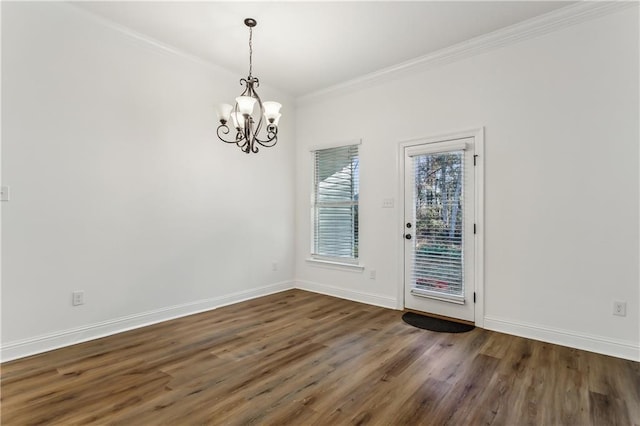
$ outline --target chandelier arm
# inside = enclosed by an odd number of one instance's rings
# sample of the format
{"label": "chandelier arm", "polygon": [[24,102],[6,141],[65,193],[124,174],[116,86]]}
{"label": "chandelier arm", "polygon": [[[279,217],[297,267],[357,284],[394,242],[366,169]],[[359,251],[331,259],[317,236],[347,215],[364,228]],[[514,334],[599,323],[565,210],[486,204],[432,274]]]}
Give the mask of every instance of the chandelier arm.
{"label": "chandelier arm", "polygon": [[226,143],[233,144],[233,143],[237,144],[238,142],[238,135],[236,135],[236,139],[234,140],[227,140],[220,134],[226,135],[230,132],[229,128],[226,124],[222,124],[218,126],[217,131],[217,135],[220,140]]}
{"label": "chandelier arm", "polygon": [[261,140],[258,136],[263,125],[264,119],[264,108],[261,100],[258,94],[254,91],[254,96],[257,100],[260,110],[260,119],[253,134],[253,138],[255,142],[264,147],[270,147],[274,146],[277,142],[277,127],[270,123],[268,123],[266,128],[267,132],[267,140]]}
{"label": "chandelier arm", "polygon": [[220,140],[226,143],[232,144],[236,144],[243,152],[250,153],[251,151],[250,145],[251,145],[241,130],[236,133],[236,140],[227,140],[221,135],[225,135],[229,133],[229,127],[225,124],[221,124],[217,130],[217,134]]}
{"label": "chandelier arm", "polygon": [[[241,96],[250,96],[249,90],[250,84],[245,78],[241,78],[240,80],[240,84],[245,86],[245,88],[241,94]],[[250,76],[249,78],[251,78]]]}
{"label": "chandelier arm", "polygon": [[254,137],[255,142],[264,147],[273,147],[277,142],[277,133],[271,132],[270,131],[267,135],[268,140],[261,140],[256,137]]}
{"label": "chandelier arm", "polygon": [[246,137],[246,129],[238,129],[238,131],[236,135],[236,145],[240,148],[242,152],[249,153],[249,150],[250,144]]}
{"label": "chandelier arm", "polygon": [[267,126],[267,131],[266,140],[261,140],[258,136],[261,123],[260,121],[255,133],[253,133],[252,142],[255,142],[264,147],[273,147],[277,142],[277,128],[271,124]]}
{"label": "chandelier arm", "polygon": [[258,136],[262,127],[263,122],[264,118],[264,109],[262,101],[260,97],[253,86],[258,87],[259,85],[259,80],[256,78],[250,78],[251,83],[249,86],[251,95],[255,98],[259,108],[259,120],[255,128],[256,129],[251,128],[251,133],[254,139],[259,141]]}
{"label": "chandelier arm", "polygon": [[245,143],[247,146],[247,150],[244,152],[250,153],[250,151],[253,151],[253,144],[252,140],[253,128],[253,121],[251,117],[250,117],[245,121],[244,136]]}
{"label": "chandelier arm", "polygon": [[278,130],[276,126],[272,124],[267,124],[267,140],[262,140],[257,137],[257,135],[254,136],[254,140],[259,144],[264,147],[270,147],[274,146],[277,142],[277,134]]}

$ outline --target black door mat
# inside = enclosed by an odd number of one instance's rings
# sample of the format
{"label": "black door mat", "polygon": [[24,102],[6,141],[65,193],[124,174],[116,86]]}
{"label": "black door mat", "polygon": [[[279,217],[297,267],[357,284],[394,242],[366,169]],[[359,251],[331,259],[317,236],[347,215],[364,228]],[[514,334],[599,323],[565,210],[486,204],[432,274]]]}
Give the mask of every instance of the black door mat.
{"label": "black door mat", "polygon": [[446,320],[422,315],[412,312],[406,312],[402,317],[404,322],[415,327],[437,332],[458,333],[467,332],[473,330],[476,326]]}

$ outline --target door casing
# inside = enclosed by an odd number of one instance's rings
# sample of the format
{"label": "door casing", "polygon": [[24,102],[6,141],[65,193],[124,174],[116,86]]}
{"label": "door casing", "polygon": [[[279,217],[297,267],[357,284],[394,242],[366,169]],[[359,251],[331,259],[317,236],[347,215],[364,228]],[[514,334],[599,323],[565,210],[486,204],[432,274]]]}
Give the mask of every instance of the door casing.
{"label": "door casing", "polygon": [[404,290],[405,269],[404,265],[405,255],[404,224],[405,165],[404,159],[405,148],[429,143],[442,142],[470,137],[474,137],[474,147],[475,165],[473,170],[475,182],[474,200],[475,204],[474,219],[476,226],[476,232],[474,240],[474,277],[476,300],[474,314],[474,322],[477,327],[484,327],[484,127],[403,141],[398,144],[397,157],[397,163],[399,186],[399,207],[397,213],[398,255],[398,268],[399,274],[397,282],[397,309],[401,310],[405,309]]}

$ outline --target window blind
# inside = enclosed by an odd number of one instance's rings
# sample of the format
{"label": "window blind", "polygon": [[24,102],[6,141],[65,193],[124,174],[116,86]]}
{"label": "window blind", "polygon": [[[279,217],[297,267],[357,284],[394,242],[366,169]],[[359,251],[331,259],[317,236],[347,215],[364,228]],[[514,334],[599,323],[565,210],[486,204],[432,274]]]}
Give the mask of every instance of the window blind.
{"label": "window blind", "polygon": [[464,303],[464,260],[463,256],[464,196],[465,175],[464,164],[464,150],[413,156],[413,170],[415,178],[414,196],[416,225],[413,255],[413,283],[412,294],[437,298],[459,303]]}
{"label": "window blind", "polygon": [[336,258],[343,260],[354,260],[358,258],[358,208],[359,186],[359,169],[358,144],[314,151],[313,240],[312,255],[317,257]]}

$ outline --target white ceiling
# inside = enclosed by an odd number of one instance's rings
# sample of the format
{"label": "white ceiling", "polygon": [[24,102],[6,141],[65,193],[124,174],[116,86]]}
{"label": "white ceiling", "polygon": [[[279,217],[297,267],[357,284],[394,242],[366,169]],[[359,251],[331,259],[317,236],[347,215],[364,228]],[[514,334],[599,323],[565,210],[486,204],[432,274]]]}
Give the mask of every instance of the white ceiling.
{"label": "white ceiling", "polygon": [[106,1],[102,2],[73,2],[77,6],[158,41],[238,73],[240,78],[248,74],[248,31],[243,22],[245,17],[252,17],[259,21],[253,36],[253,73],[263,83],[280,89],[294,96],[302,96],[438,50],[566,6],[572,2],[548,1],[477,1],[455,2],[438,1],[314,2],[223,2]]}

